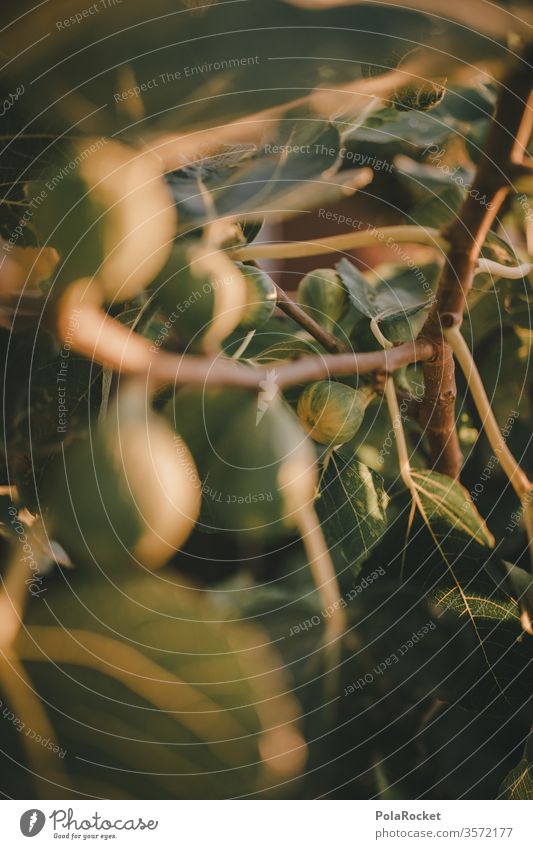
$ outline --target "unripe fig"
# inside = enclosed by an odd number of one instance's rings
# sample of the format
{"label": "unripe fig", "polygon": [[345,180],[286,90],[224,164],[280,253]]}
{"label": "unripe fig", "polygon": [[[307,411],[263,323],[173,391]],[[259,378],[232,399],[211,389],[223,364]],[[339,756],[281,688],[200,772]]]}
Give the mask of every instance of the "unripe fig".
{"label": "unripe fig", "polygon": [[223,253],[207,248],[200,242],[181,240],[174,248],[168,261],[150,286],[154,298],[168,318],[168,322],[182,345],[201,349],[207,353],[216,353],[221,343],[241,322],[247,303],[247,286],[246,279],[240,268]]}
{"label": "unripe fig", "polygon": [[276,288],[274,282],[268,274],[258,268],[240,263],[236,263],[244,278],[246,289],[246,302],[239,326],[246,331],[262,326],[271,317],[276,305]]}
{"label": "unripe fig", "polygon": [[348,293],[334,269],[324,269],[317,269],[307,274],[300,282],[298,289],[298,302],[311,317],[327,330],[332,331],[338,322],[347,311],[349,304]]}
{"label": "unripe fig", "polygon": [[342,383],[325,380],[308,385],[300,396],[297,408],[298,416],[312,438],[319,443],[329,445],[338,445],[346,443],[354,437],[362,422],[366,407],[373,396],[371,389],[354,389]]}
{"label": "unripe fig", "polygon": [[287,535],[287,527],[297,525],[300,511],[314,502],[316,479],[315,452],[292,410],[278,397],[274,382],[271,393],[265,390],[258,398],[243,390],[231,389],[196,390],[191,388],[180,389],[166,411],[168,417],[190,448],[202,479],[203,504],[199,527],[205,531],[222,530],[261,540]]}
{"label": "unripe fig", "polygon": [[130,385],[121,391],[115,412],[91,438],[79,439],[55,457],[43,471],[39,487],[40,506],[48,535],[59,542],[74,562],[111,567],[134,558],[147,568],[156,568],[164,564],[185,541],[197,520],[200,503],[200,485],[194,463],[185,444],[161,418],[146,409],[144,388]]}
{"label": "unripe fig", "polygon": [[163,179],[160,164],[154,155],[138,152],[116,141],[89,138],[72,144],[62,162],[50,167],[39,179],[29,183],[27,193],[34,207],[33,225],[40,242],[56,249],[60,253],[59,279],[66,285],[77,278],[96,277],[102,289],[106,301],[124,301],[139,293],[160,270],[169,254],[176,227],[176,211],[171,193]]}

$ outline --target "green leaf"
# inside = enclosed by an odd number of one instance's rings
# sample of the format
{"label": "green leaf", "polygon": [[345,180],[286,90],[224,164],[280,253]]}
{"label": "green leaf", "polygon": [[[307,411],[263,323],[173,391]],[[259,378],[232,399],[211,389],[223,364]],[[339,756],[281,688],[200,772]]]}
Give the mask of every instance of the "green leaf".
{"label": "green leaf", "polygon": [[441,702],[436,700],[422,719],[420,732],[416,742],[420,755],[420,762],[418,766],[419,778],[423,792],[431,785],[431,798],[474,799],[493,799],[497,797],[502,780],[516,760],[516,751],[521,745],[524,734],[528,726],[527,721],[503,722],[501,716],[483,711],[470,711],[459,705]]}
{"label": "green leaf", "polygon": [[348,568],[357,571],[363,560],[367,558],[371,548],[386,528],[386,511],[388,499],[384,491],[381,478],[362,463],[342,451],[333,451],[321,476],[319,495],[315,505],[329,546],[339,570],[343,572]]}
{"label": "green leaf", "polygon": [[[361,351],[376,350],[381,347],[370,328],[370,319],[377,319],[386,338],[393,342],[406,341],[415,338],[423,325],[431,302],[427,297],[432,295],[432,289],[424,269],[415,267],[407,272],[398,274],[395,267],[385,266],[382,274],[377,269],[372,276],[366,276],[347,260],[343,259],[335,267],[349,295],[354,321],[350,336],[354,349]],[[428,266],[427,271],[434,280],[435,273],[434,266]]]}
{"label": "green leaf", "polygon": [[533,767],[526,760],[519,762],[518,766],[509,773],[503,783],[501,789],[502,794],[508,799],[515,800],[529,801],[533,800]]}
{"label": "green leaf", "polygon": [[[293,216],[301,196],[303,204],[301,212],[309,208],[309,189],[314,181],[324,182],[324,172],[331,172],[338,162],[340,146],[338,129],[330,123],[304,115],[285,119],[276,137],[257,150],[252,146],[236,146],[222,153],[207,158],[169,175],[168,180],[175,199],[181,230],[188,229],[219,217],[232,215],[252,221],[263,218],[268,211],[275,211],[278,217],[285,207]],[[316,197],[320,198],[320,191],[315,190]]]}
{"label": "green leaf", "polygon": [[386,266],[386,273],[375,273],[373,278],[368,278],[346,259],[342,259],[336,266],[337,271],[349,294],[351,302],[356,311],[368,318],[374,318],[389,310],[392,314],[396,308],[399,315],[410,309],[416,310],[420,307],[425,293],[427,298],[428,278],[434,279],[436,268],[432,265],[399,273],[397,267]]}
{"label": "green leaf", "polygon": [[416,202],[413,208],[409,210],[408,221],[422,226],[442,228],[453,219],[460,207],[465,194],[465,186],[469,185],[473,177],[472,172],[458,166],[452,170],[448,165],[440,166],[420,163],[406,156],[401,155],[394,158],[394,162],[400,183],[404,186]]}
{"label": "green leaf", "polygon": [[441,229],[453,221],[459,210],[463,201],[463,192],[455,185],[449,185],[441,188],[438,192],[434,193],[418,204],[411,210],[408,217],[410,223],[418,224],[420,226]]}
{"label": "green leaf", "polygon": [[530,734],[526,743],[525,749],[523,757],[516,767],[510,771],[502,783],[500,791],[504,798],[512,800],[533,801],[533,735]]}
{"label": "green leaf", "polygon": [[493,540],[466,491],[455,481],[434,472],[412,470],[417,502],[415,512],[406,503],[373,551],[365,569],[375,568],[375,564],[387,564],[387,574],[403,579],[407,586],[418,586],[436,612],[437,618],[456,626],[458,638],[466,639],[468,648],[457,649],[457,668],[454,675],[442,679],[438,692],[441,698],[460,701],[465,707],[506,713],[519,707],[526,715],[531,712],[533,702],[528,681],[532,659],[533,640],[523,634],[517,603],[508,591],[507,575],[493,547]]}
{"label": "green leaf", "polygon": [[427,517],[437,538],[445,539],[452,527],[456,532],[464,535],[466,539],[471,538],[476,544],[490,548],[494,545],[494,541],[483,520],[466,490],[457,482],[446,476],[433,471],[413,469],[411,473],[416,489]]}

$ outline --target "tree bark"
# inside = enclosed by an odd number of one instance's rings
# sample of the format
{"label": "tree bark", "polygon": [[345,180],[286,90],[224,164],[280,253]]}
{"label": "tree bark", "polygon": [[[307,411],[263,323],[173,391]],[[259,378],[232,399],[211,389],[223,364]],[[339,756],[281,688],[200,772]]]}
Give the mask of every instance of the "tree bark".
{"label": "tree bark", "polygon": [[439,282],[435,301],[420,336],[432,341],[436,348],[435,359],[423,365],[426,390],[421,409],[421,420],[425,425],[435,469],[454,478],[459,476],[462,460],[455,422],[456,385],[453,358],[450,347],[443,337],[443,330],[462,323],[467,297],[472,285],[476,264],[488,233],[507,195],[513,186],[513,179],[521,170],[531,127],[532,111],[528,104],[533,84],[533,72],[527,56],[521,61],[501,84],[496,111],[491,124],[487,141],[473,184],[458,215],[443,234],[450,246]]}

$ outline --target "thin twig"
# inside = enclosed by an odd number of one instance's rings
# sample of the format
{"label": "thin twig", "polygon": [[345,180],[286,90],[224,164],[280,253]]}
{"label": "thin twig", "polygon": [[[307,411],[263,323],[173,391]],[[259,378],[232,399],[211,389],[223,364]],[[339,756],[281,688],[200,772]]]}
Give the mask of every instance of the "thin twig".
{"label": "thin twig", "polygon": [[332,353],[342,353],[346,351],[345,347],[339,339],[334,334],[330,333],[326,330],[302,309],[298,304],[291,300],[281,287],[276,285],[277,297],[277,305],[283,312],[294,320],[328,351]]}

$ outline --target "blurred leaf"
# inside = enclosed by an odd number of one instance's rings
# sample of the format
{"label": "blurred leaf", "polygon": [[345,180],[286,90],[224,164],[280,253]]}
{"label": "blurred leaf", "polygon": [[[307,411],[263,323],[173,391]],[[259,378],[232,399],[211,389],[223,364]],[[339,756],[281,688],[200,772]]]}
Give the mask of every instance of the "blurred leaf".
{"label": "blurred leaf", "polygon": [[412,196],[416,202],[408,216],[409,223],[440,229],[453,220],[461,205],[465,194],[464,186],[470,184],[473,174],[458,166],[453,170],[448,166],[439,166],[420,163],[406,156],[396,156],[394,162],[400,183]]}
{"label": "blurred leaf", "polygon": [[55,455],[43,466],[37,486],[47,533],[62,545],[73,560],[91,568],[112,569],[115,562],[136,560],[151,568],[161,565],[182,545],[196,522],[199,505],[199,483],[193,462],[184,444],[179,441],[165,421],[147,409],[143,388],[132,383],[122,386],[111,412],[84,438],[75,440],[62,452]]}
{"label": "blurred leaf", "polygon": [[[178,587],[169,574],[153,576],[133,570],[124,573],[119,587],[93,572],[77,572],[70,578],[57,576],[47,606],[36,600],[29,610],[27,630],[16,645],[35,691],[49,716],[61,747],[66,751],[63,764],[77,794],[109,795],[108,782],[116,786],[112,794],[143,798],[227,798],[267,789],[271,782],[296,778],[306,759],[306,747],[298,728],[299,705],[287,690],[275,648],[268,645],[261,627],[248,623],[221,621],[220,613],[204,601],[196,613],[190,614],[200,599]],[[18,782],[23,766],[14,768]]]}
{"label": "blurred leaf", "polygon": [[183,389],[177,392],[174,401],[167,406],[167,416],[188,445],[197,464],[202,483],[202,510],[200,526],[206,531],[223,530],[241,534],[248,539],[268,539],[286,535],[290,526],[294,524],[296,510],[311,499],[314,485],[314,453],[296,417],[285,403],[279,399],[274,368],[265,382],[263,390],[257,397],[243,390],[210,390],[203,393],[199,390]]}
{"label": "blurred leaf", "polygon": [[340,148],[338,131],[332,124],[305,116],[285,119],[276,137],[259,149],[252,146],[234,147],[197,162],[172,174],[168,178],[177,207],[181,229],[187,229],[218,217],[229,215],[261,220],[268,211],[282,212],[290,197],[293,209],[300,192],[305,200],[307,191],[306,183],[322,179],[322,175],[336,166]]}
{"label": "blurred leaf", "polygon": [[[124,10],[119,4],[106,8],[106,16],[89,16],[81,25],[57,28],[56,14],[45,5],[15,20],[0,41],[0,48],[8,61],[8,79],[25,83],[34,114],[39,114],[39,103],[56,103],[55,113],[67,121],[77,107],[96,132],[136,132],[136,123],[152,128],[217,126],[222,118],[229,120],[301,97],[315,86],[324,83],[339,84],[351,79],[358,70],[353,61],[379,64],[400,42],[406,53],[410,47],[430,43],[438,31],[440,48],[446,55],[450,76],[456,62],[460,65],[465,56],[499,57],[503,53],[496,43],[463,28],[440,21],[438,25],[427,15],[396,7],[362,6],[320,10],[297,9],[278,0],[232,5],[216,3],[193,9],[185,2],[169,5],[168,0],[153,0],[149,10],[138,0],[128,7],[128,27],[124,30]],[[80,11],[74,0],[66,0],[60,12],[66,19]],[[32,92],[29,81],[40,76],[40,102]],[[440,60],[426,48],[421,58],[433,63]],[[43,32],[50,33],[45,45],[36,44]],[[31,51],[22,50],[28,43],[35,44]]]}
{"label": "blurred leaf", "polygon": [[516,752],[521,750],[527,722],[502,722],[501,716],[482,711],[476,712],[467,710],[459,705],[442,703],[437,700],[426,714],[416,742],[421,750],[421,762],[418,768],[423,789],[423,798],[458,799],[491,799],[497,797],[502,778],[516,759]]}
{"label": "blurred leaf", "polygon": [[520,263],[513,248],[506,239],[489,230],[485,239],[481,252],[481,256],[487,259],[495,261],[506,266],[515,266]]}

